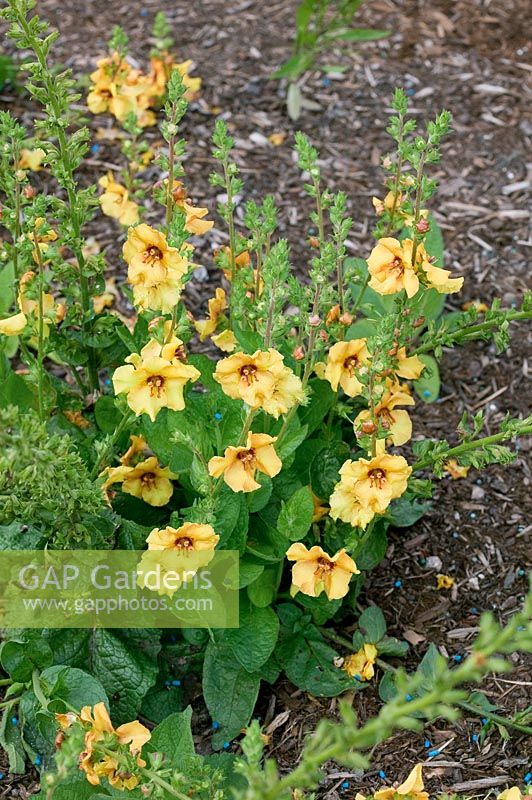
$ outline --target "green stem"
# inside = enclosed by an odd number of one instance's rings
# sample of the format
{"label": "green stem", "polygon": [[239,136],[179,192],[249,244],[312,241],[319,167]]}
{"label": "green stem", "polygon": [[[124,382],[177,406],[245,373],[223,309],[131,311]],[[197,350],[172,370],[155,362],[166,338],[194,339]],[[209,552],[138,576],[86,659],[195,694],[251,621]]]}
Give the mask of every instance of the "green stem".
{"label": "green stem", "polygon": [[190,795],[186,795],[175,789],[166,781],[153,771],[141,767],[140,773],[164,790],[172,797],[178,798],[178,800],[190,800]]}
{"label": "green stem", "polygon": [[20,701],[21,697],[15,697],[13,698],[8,700],[0,703],[0,709],[6,709],[15,705]]}
{"label": "green stem", "polygon": [[8,678],[4,678],[6,679],[0,679],[0,687],[3,686],[8,686],[12,684],[13,683],[12,679]]}
{"label": "green stem", "polygon": [[445,454],[434,456],[430,455],[415,462],[412,466],[412,471],[422,469],[443,458],[446,460],[483,447],[494,444],[519,436],[532,434],[532,424],[525,424],[516,431],[501,431],[496,434],[471,441],[466,442],[449,449]]}
{"label": "green stem", "polygon": [[111,437],[105,449],[97,460],[90,475],[92,481],[97,478],[113,451],[116,443],[118,439],[127,426],[131,422],[132,414],[128,411],[126,411]]}
{"label": "green stem", "polygon": [[414,221],[413,226],[415,230],[412,253],[412,265],[415,269],[417,252],[421,239],[417,231],[416,226],[420,216],[421,205],[422,187],[423,171],[425,164],[426,152],[422,152],[418,166],[416,176],[416,194],[414,212]]}
{"label": "green stem", "polygon": [[353,316],[358,309],[362,302],[364,295],[369,283],[370,279],[369,270],[360,289],[358,296],[351,309],[351,313]]}
{"label": "green stem", "polygon": [[457,705],[463,709],[472,713],[479,717],[483,717],[505,727],[514,729],[520,732],[528,735],[532,735],[532,727],[522,725],[504,717],[487,710],[479,708],[474,705],[467,702],[458,702]]}
{"label": "green stem", "polygon": [[[231,284],[232,286],[236,275],[236,233],[235,229],[232,187],[232,183],[227,160],[223,160],[222,164],[227,196],[227,218],[229,237],[230,261]],[[230,312],[231,326],[233,317],[231,304]]]}
{"label": "green stem", "polygon": [[169,154],[167,186],[166,205],[166,222],[167,234],[168,232],[172,221],[174,205],[173,191],[174,179],[175,157],[175,138],[173,134],[169,138]]}
{"label": "green stem", "polygon": [[43,302],[44,286],[44,266],[38,238],[38,232],[36,229],[34,233],[35,239],[35,255],[38,266],[38,334],[37,367],[38,393],[38,403],[39,417],[42,423],[45,417],[44,400],[44,306]]}
{"label": "green stem", "polygon": [[38,669],[35,669],[32,674],[32,685],[33,691],[37,699],[44,710],[47,710],[49,701],[44,694],[41,687],[40,680],[40,674]]}
{"label": "green stem", "polygon": [[[420,345],[412,354],[420,354],[433,351],[437,346],[451,346],[457,342],[466,341],[474,341],[495,328],[499,327],[501,323],[501,319],[492,319],[463,328],[453,332],[447,332],[443,331],[436,333],[435,337]],[[532,319],[532,311],[508,311],[504,313],[504,321],[512,322],[521,320]]]}

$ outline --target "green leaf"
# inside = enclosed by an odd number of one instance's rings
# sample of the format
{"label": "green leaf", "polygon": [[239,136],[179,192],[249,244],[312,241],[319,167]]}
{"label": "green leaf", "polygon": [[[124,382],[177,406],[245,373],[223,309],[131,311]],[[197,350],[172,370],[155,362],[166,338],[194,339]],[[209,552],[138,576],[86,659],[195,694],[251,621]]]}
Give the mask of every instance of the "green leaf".
{"label": "green leaf", "polygon": [[333,391],[329,382],[316,378],[310,380],[308,385],[311,390],[310,400],[308,405],[300,409],[298,413],[302,426],[307,425],[307,437],[322,424],[328,413],[336,398],[336,393]]}
{"label": "green leaf", "polygon": [[17,406],[21,411],[26,411],[37,406],[37,399],[32,385],[24,378],[12,371],[0,387],[0,407],[6,407],[12,405]]}
{"label": "green leaf", "polygon": [[0,314],[2,316],[8,312],[13,302],[15,294],[14,290],[15,280],[14,266],[12,262],[7,262],[0,271]]}
{"label": "green leaf", "polygon": [[342,465],[349,456],[349,447],[346,443],[338,441],[330,443],[315,456],[310,467],[310,478],[312,491],[320,498],[329,498],[333,491],[336,484],[339,480],[339,471]]}
{"label": "green leaf", "polygon": [[439,397],[441,384],[438,364],[434,358],[426,354],[422,354],[418,357],[426,365],[419,379],[413,382],[414,389],[417,395],[426,403],[432,403]]}
{"label": "green leaf", "polygon": [[264,341],[260,334],[250,330],[243,328],[236,323],[233,327],[233,331],[239,345],[245,353],[253,354],[255,352],[262,349],[264,345]]}
{"label": "green leaf", "polygon": [[370,606],[362,612],[359,618],[358,623],[365,642],[374,644],[380,641],[386,633],[386,624],[384,616],[381,610],[378,606]]}
{"label": "green leaf", "polygon": [[248,598],[242,597],[240,607],[240,628],[228,629],[225,634],[224,641],[230,648],[237,661],[249,672],[257,672],[269,658],[273,651],[277,642],[280,624],[277,615],[270,607],[258,607],[249,602]]}
{"label": "green leaf", "polygon": [[90,661],[91,671],[97,676],[108,693],[111,700],[111,711],[115,724],[121,724],[134,719],[143,699],[150,687],[154,685],[158,674],[158,668],[155,656],[161,647],[154,638],[154,632],[116,631],[97,629],[92,634],[90,645]]}
{"label": "green leaf", "polygon": [[261,575],[264,570],[264,565],[244,559],[240,560],[239,573],[239,588],[244,588],[257,579]]}
{"label": "green leaf", "polygon": [[173,769],[179,770],[182,762],[196,754],[191,729],[192,710],[190,706],[182,712],[170,714],[154,729],[147,749],[163,753]]}
{"label": "green leaf", "polygon": [[409,649],[409,645],[408,642],[400,640],[394,637],[384,636],[378,643],[378,647],[377,647],[379,655],[394,657],[404,657],[407,653]]}
{"label": "green leaf", "polygon": [[395,685],[395,678],[394,673],[390,671],[386,671],[381,680],[379,686],[379,697],[383,702],[387,702],[393,699],[397,694],[397,689]]}
{"label": "green leaf", "polygon": [[25,771],[25,753],[21,733],[20,725],[13,725],[11,721],[13,714],[13,706],[7,706],[3,713],[0,725],[0,746],[7,754],[9,761],[9,772],[16,774],[23,774]]}
{"label": "green leaf", "polygon": [[32,674],[35,669],[42,669],[49,666],[53,663],[53,655],[48,643],[41,638],[37,631],[29,631],[20,638],[4,641],[0,646],[0,662],[2,667],[14,682],[26,683],[31,680]]}
{"label": "green leaf", "polygon": [[73,708],[79,711],[85,705],[93,706],[102,701],[108,707],[109,703],[107,695],[100,681],[88,673],[80,669],[61,665],[54,665],[44,670],[40,675],[41,685],[51,700],[50,710],[57,712],[65,712]]}
{"label": "green leaf", "polygon": [[140,716],[146,718],[151,722],[157,724],[161,722],[171,715],[182,711],[183,705],[183,691],[178,687],[155,686],[149,689],[142,702],[140,712]]}
{"label": "green leaf", "polygon": [[387,547],[386,523],[380,519],[373,527],[367,538],[363,538],[359,548],[354,551],[353,556],[359,569],[364,570],[370,570],[377,566],[384,557]]}
{"label": "green leaf", "polygon": [[0,551],[5,550],[28,550],[37,549],[42,537],[42,535],[38,529],[32,526],[29,526],[19,521],[14,521],[6,525],[0,525]]}
{"label": "green leaf", "polygon": [[306,535],[312,524],[312,520],[314,512],[314,506],[312,492],[309,486],[304,486],[295,492],[287,502],[283,502],[282,506],[277,522],[277,527],[282,534],[286,536],[292,541],[299,541]]}
{"label": "green leaf", "polygon": [[392,502],[389,513],[391,524],[396,527],[409,527],[419,520],[430,508],[432,504],[429,502],[420,502],[414,499],[409,499],[403,496]]}
{"label": "green leaf", "polygon": [[205,652],[203,672],[203,689],[205,701],[212,719],[218,722],[220,727],[212,737],[212,744],[215,749],[221,749],[225,741],[229,741],[241,733],[242,728],[248,725],[254,710],[260,686],[260,674],[250,673],[237,662],[232,652],[225,646],[210,641]]}
{"label": "green leaf", "polygon": [[[74,778],[54,788],[53,795],[53,800],[83,800],[101,800],[108,799],[110,795],[101,793],[101,787],[93,786],[89,784],[84,776],[79,778]],[[48,794],[46,789],[37,795],[33,796],[33,800],[47,800]]]}
{"label": "green leaf", "polygon": [[263,608],[269,606],[275,599],[277,592],[279,577],[279,567],[277,563],[273,565],[266,564],[262,573],[251,583],[247,587],[247,593],[249,598],[254,605]]}
{"label": "green leaf", "polygon": [[347,676],[346,672],[334,666],[334,661],[339,654],[325,641],[314,625],[308,624],[301,630],[286,628],[282,628],[279,644],[276,650],[276,655],[289,680],[301,690],[308,692],[317,697],[326,697],[335,696],[345,691],[349,688],[354,688],[354,681]]}
{"label": "green leaf", "polygon": [[125,550],[145,550],[146,540],[152,528],[141,525],[131,520],[126,519],[122,519],[120,525],[118,536],[118,548]]}
{"label": "green leaf", "polygon": [[107,395],[98,398],[94,407],[94,411],[96,423],[102,432],[109,435],[113,434],[122,419],[122,412],[117,408],[115,398]]}
{"label": "green leaf", "polygon": [[[284,463],[297,449],[305,440],[308,434],[308,429],[306,425],[294,425],[286,434],[283,438],[279,446],[275,448],[279,457]],[[297,420],[296,416],[293,420]]]}
{"label": "green leaf", "polygon": [[335,40],[346,41],[372,41],[388,37],[391,33],[389,31],[373,29],[355,28],[349,30],[339,31],[333,31],[330,35],[325,37],[325,39],[331,42]]}
{"label": "green leaf", "polygon": [[272,481],[270,477],[262,473],[257,473],[256,478],[257,482],[261,485],[261,488],[247,494],[247,503],[249,512],[254,513],[263,509],[269,502],[272,492]]}

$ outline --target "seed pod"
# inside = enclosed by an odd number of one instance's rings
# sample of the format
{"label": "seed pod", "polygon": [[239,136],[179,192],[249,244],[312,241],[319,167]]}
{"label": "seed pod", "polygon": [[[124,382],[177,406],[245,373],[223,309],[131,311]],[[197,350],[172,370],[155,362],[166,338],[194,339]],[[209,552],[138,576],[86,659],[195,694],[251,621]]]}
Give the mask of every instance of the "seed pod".
{"label": "seed pod", "polygon": [[425,318],[423,315],[419,317],[412,323],[414,328],[421,327],[425,322]]}
{"label": "seed pod", "polygon": [[349,312],[345,312],[340,316],[339,320],[343,325],[347,326],[351,324],[352,324],[354,318],[353,317]]}
{"label": "seed pod", "polygon": [[305,356],[305,352],[304,347],[300,345],[295,348],[294,349],[292,354],[295,360],[298,361],[302,360]]}
{"label": "seed pod", "polygon": [[376,431],[376,426],[374,422],[370,420],[367,420],[362,423],[361,427],[361,431],[365,434],[371,435],[372,434]]}
{"label": "seed pod", "polygon": [[308,241],[310,246],[313,248],[319,248],[320,244],[319,240],[316,236],[311,236]]}
{"label": "seed pod", "polygon": [[429,231],[430,229],[430,224],[428,220],[424,218],[420,218],[422,219],[419,219],[415,226],[417,232],[421,233],[425,233]]}

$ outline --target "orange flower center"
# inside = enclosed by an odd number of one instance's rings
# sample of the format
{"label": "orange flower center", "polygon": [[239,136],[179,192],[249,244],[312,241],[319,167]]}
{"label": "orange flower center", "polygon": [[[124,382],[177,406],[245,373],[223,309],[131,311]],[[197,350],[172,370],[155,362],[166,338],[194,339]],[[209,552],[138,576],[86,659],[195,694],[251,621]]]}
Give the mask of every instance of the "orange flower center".
{"label": "orange flower center", "polygon": [[194,545],[193,540],[189,537],[181,537],[176,540],[174,545],[177,550],[185,550],[190,551],[194,549]]}
{"label": "orange flower center", "polygon": [[368,474],[370,480],[371,486],[379,489],[383,488],[386,482],[386,472],[379,468],[371,470]]}
{"label": "orange flower center", "polygon": [[334,567],[334,563],[323,557],[317,558],[317,566],[315,572],[315,576],[321,577],[333,571]]}
{"label": "orange flower center", "polygon": [[355,370],[359,363],[359,359],[357,355],[352,355],[345,359],[344,364],[344,369],[348,371],[352,376]]}
{"label": "orange flower center", "polygon": [[187,358],[185,350],[183,346],[180,345],[175,348],[173,355],[173,358],[175,358],[179,360],[184,362]]}
{"label": "orange flower center", "polygon": [[162,260],[163,255],[161,250],[155,245],[151,245],[145,250],[144,255],[144,261],[149,264],[154,264],[158,261]]}
{"label": "orange flower center", "polygon": [[159,375],[153,375],[148,378],[146,382],[150,389],[150,396],[154,397],[155,396],[160,397],[165,383],[165,379]]}
{"label": "orange flower center", "polygon": [[252,467],[255,461],[255,451],[252,449],[242,451],[237,454],[237,459],[241,461],[246,469]]}
{"label": "orange flower center", "polygon": [[384,428],[387,430],[391,427],[394,422],[394,419],[392,414],[388,408],[382,408],[377,414]]}
{"label": "orange flower center", "polygon": [[142,475],[140,479],[142,484],[148,487],[152,487],[156,481],[156,475],[152,472],[147,472]]}
{"label": "orange flower center", "polygon": [[241,367],[240,371],[240,375],[243,380],[249,385],[256,380],[257,367],[253,364],[248,364]]}
{"label": "orange flower center", "polygon": [[398,273],[398,275],[402,275],[404,272],[404,265],[402,259],[396,256],[389,264],[389,269]]}

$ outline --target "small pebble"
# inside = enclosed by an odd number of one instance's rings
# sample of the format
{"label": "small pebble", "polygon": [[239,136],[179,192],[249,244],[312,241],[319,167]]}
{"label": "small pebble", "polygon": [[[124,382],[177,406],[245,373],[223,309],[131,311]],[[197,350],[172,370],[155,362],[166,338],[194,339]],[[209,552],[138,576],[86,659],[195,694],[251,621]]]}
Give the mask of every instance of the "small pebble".
{"label": "small pebble", "polygon": [[396,580],[394,583],[394,587],[396,588],[400,588],[402,585],[402,581],[400,580]]}

